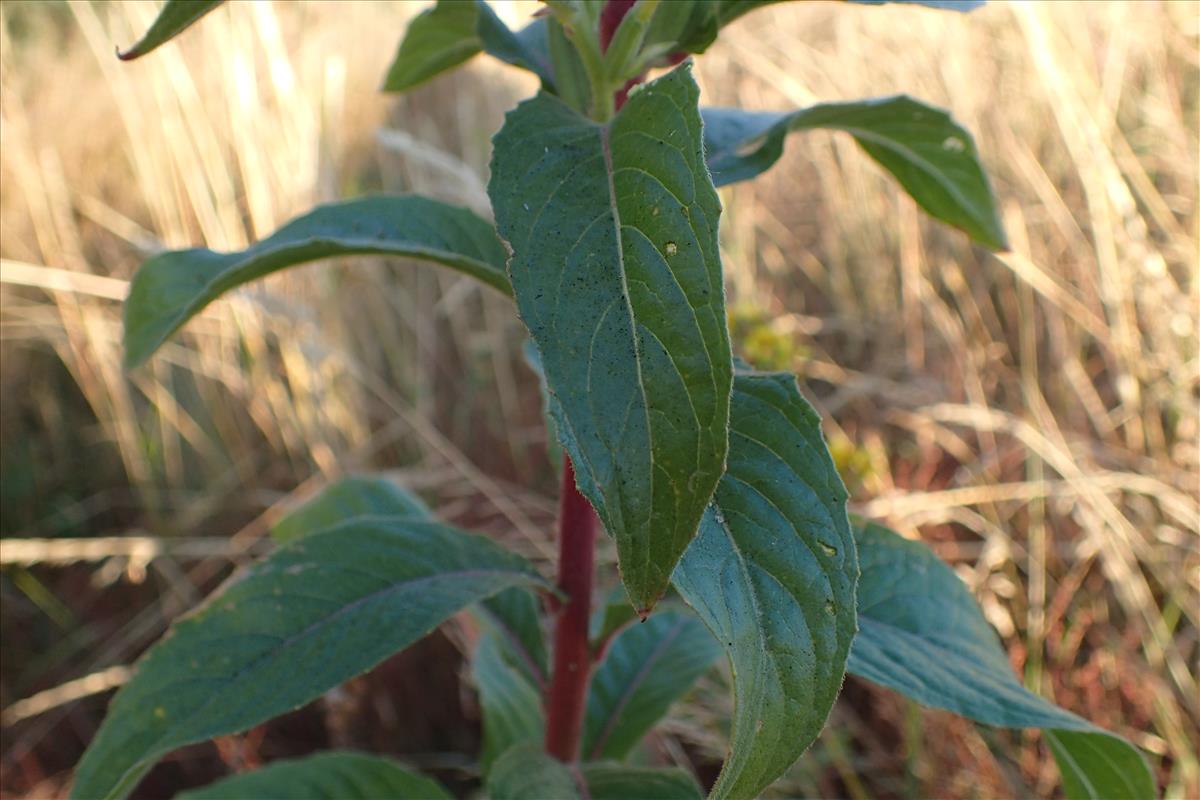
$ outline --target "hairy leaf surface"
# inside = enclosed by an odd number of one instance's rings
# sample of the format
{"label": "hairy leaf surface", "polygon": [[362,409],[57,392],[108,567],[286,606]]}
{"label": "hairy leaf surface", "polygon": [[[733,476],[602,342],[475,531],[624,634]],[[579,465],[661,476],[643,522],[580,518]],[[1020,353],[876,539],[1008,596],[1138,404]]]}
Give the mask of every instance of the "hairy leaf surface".
{"label": "hairy leaf surface", "polygon": [[211,302],[229,290],[283,268],[322,258],[361,254],[383,254],[419,258],[455,268],[506,294],[512,294],[504,272],[505,252],[489,224],[467,210],[420,196],[373,196],[322,206],[288,223],[268,237],[240,252],[220,253],[201,248],[167,252],[149,259],[135,275],[125,307],[126,365],[135,366],[146,360],[168,337]]}
{"label": "hairy leaf surface", "polygon": [[800,394],[792,375],[737,372],[734,384],[728,467],[697,535],[672,576],[675,586],[717,638],[731,661],[736,699],[730,753],[711,795],[716,798],[754,798],[799,757],[820,731],[842,683],[847,655],[855,630],[855,587],[858,571],[853,538],[845,512],[847,495],[826,447],[816,414]]}
{"label": "hairy leaf surface", "polygon": [[990,186],[971,134],[959,125],[944,111],[902,95],[861,101],[821,104],[791,112],[753,112],[723,108],[704,108],[706,149],[715,184],[720,186],[755,177],[773,165],[781,157],[788,132],[822,128],[849,132],[868,155],[889,171],[924,210],[936,218],[961,229],[978,242],[993,249],[1004,249],[1007,245]]}
{"label": "hairy leaf surface", "polygon": [[417,519],[430,519],[430,511],[424,503],[392,482],[382,478],[362,476],[343,479],[327,487],[318,495],[287,514],[272,527],[271,536],[279,543],[289,542],[337,525],[353,517],[371,516],[386,517],[411,517]]}
{"label": "hairy leaf surface", "polygon": [[435,781],[412,771],[391,759],[354,752],[334,751],[299,759],[277,761],[255,771],[232,776],[205,787],[177,794],[177,800],[246,800],[250,798],[278,800],[376,800],[387,797],[391,800],[451,800],[451,795]]}
{"label": "hairy leaf surface", "polygon": [[131,60],[147,54],[181,33],[205,15],[219,6],[223,0],[167,0],[150,28],[142,38],[128,50],[118,53],[118,57],[123,60]]}
{"label": "hairy leaf surface", "polygon": [[692,537],[723,468],[726,451],[731,362],[716,234],[720,206],[703,161],[697,87],[687,64],[631,93],[625,108],[607,125],[595,124],[544,92],[516,107],[495,139],[490,191],[500,233],[512,248],[509,271],[520,312],[538,349],[562,441],[575,466],[580,487],[617,543],[622,578],[635,607],[647,612],[666,590],[671,570]]}
{"label": "hairy leaf surface", "polygon": [[1140,753],[1128,742],[1026,690],[1015,677],[999,641],[961,580],[923,544],[905,539],[879,525],[869,524],[855,528],[862,571],[859,587],[859,631],[850,656],[849,671],[929,706],[945,709],[985,724],[1016,728],[1044,728],[1063,775],[1064,785],[1069,798],[1153,798],[1156,785]]}
{"label": "hairy leaf surface", "polygon": [[77,770],[74,798],[124,797],[157,759],[180,746],[243,730],[306,703],[422,637],[455,612],[504,589],[520,585],[549,587],[526,561],[487,540],[437,523],[401,518],[364,517],[295,540],[258,563],[236,574],[199,609],[174,623],[171,632],[139,662],[133,679],[115,696],[105,720]]}
{"label": "hairy leaf surface", "polygon": [[623,764],[606,762],[584,764],[581,769],[590,800],[701,800],[702,792],[692,776],[680,769],[656,769],[636,768]]}
{"label": "hairy leaf surface", "polygon": [[583,732],[582,755],[585,760],[623,759],[677,699],[687,692],[695,680],[712,666],[722,651],[702,622],[688,611],[658,611],[643,623],[628,626],[613,638],[591,679]]}

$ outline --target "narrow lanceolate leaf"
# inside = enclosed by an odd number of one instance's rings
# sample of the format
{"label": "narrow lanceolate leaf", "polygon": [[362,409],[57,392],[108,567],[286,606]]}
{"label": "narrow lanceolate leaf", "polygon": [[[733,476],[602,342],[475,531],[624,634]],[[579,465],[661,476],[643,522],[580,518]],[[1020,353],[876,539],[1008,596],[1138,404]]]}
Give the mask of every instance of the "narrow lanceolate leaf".
{"label": "narrow lanceolate leaf", "polygon": [[624,764],[600,762],[582,765],[581,770],[590,800],[701,800],[702,793],[692,776],[680,769],[647,769],[630,767]]}
{"label": "narrow lanceolate leaf", "polygon": [[737,109],[713,108],[704,110],[706,150],[715,183],[720,186],[752,178],[768,169],[781,157],[788,132],[811,129],[833,129],[850,133],[864,150],[895,177],[902,186],[929,215],[961,229],[984,246],[1003,250],[1007,245],[994,198],[972,136],[945,112],[904,95],[859,101],[821,104],[792,112],[748,112]]}
{"label": "narrow lanceolate leaf", "polygon": [[542,704],[542,694],[525,674],[504,656],[504,643],[496,633],[488,631],[481,634],[472,661],[472,676],[478,692],[482,715],[483,743],[480,762],[485,775],[498,757],[517,744],[540,744],[544,738],[545,720]]}
{"label": "narrow lanceolate leaf", "polygon": [[487,777],[487,794],[491,800],[581,800],[582,796],[578,779],[566,765],[543,752],[539,744],[524,744],[515,746],[502,755],[494,764]]}
{"label": "narrow lanceolate leaf", "polygon": [[163,253],[147,261],[135,276],[125,308],[126,365],[135,366],[146,360],[168,337],[211,302],[229,290],[283,268],[322,258],[361,254],[382,254],[419,258],[455,268],[506,294],[512,294],[504,270],[505,252],[489,224],[467,210],[419,196],[377,196],[321,206],[283,226],[272,235],[245,250],[233,253],[219,253],[202,248]]}
{"label": "narrow lanceolate leaf", "polygon": [[430,518],[430,511],[420,500],[389,481],[381,478],[363,476],[344,479],[326,488],[317,496],[290,512],[271,528],[271,537],[281,543],[292,541],[334,526],[351,518],[362,516]]}
{"label": "narrow lanceolate leaf", "polygon": [[181,33],[211,11],[221,4],[222,0],[167,0],[160,10],[159,14],[145,35],[136,44],[126,51],[117,53],[121,60],[132,60],[150,52]]}
{"label": "narrow lanceolate leaf", "polygon": [[880,526],[870,524],[856,528],[862,574],[859,585],[859,630],[848,667],[855,674],[899,692],[927,706],[945,709],[990,726],[1043,728],[1062,773],[1068,798],[1154,798],[1155,783],[1140,753],[1130,743],[1026,690],[1016,679],[998,639],[965,586],[953,572],[921,543],[909,541]]}
{"label": "narrow lanceolate leaf", "polygon": [[716,798],[754,798],[797,759],[819,733],[840,688],[855,626],[855,585],[858,573],[854,544],[845,509],[847,496],[821,434],[818,417],[799,393],[792,375],[738,373],[734,385],[728,466],[697,536],[674,572],[673,583],[724,647],[731,661],[736,699],[729,755],[711,795]]}
{"label": "narrow lanceolate leaf", "polygon": [[544,739],[545,719],[542,700],[547,684],[547,655],[536,599],[527,589],[513,587],[490,597],[474,609],[473,615],[483,629],[472,660],[472,671],[482,710],[483,745],[480,761],[485,775],[497,757],[515,745],[530,742],[540,743]]}
{"label": "narrow lanceolate leaf", "polygon": [[544,637],[536,599],[532,593],[523,589],[514,588],[502,592],[489,598],[480,605],[478,614],[481,624],[497,637],[501,646],[501,656],[513,667],[525,675],[529,682],[540,690],[547,684],[548,662]]}
{"label": "narrow lanceolate leaf", "polygon": [[591,679],[583,734],[582,755],[585,760],[622,759],[666,712],[672,703],[684,695],[696,679],[711,667],[722,651],[702,622],[688,611],[657,612],[643,623],[626,627],[612,640]]}
{"label": "narrow lanceolate leaf", "polygon": [[703,161],[697,87],[686,64],[633,92],[624,108],[608,124],[593,123],[545,92],[517,106],[495,139],[490,192],[500,234],[511,246],[510,274],[519,310],[539,350],[562,441],[575,466],[580,487],[617,543],[621,573],[634,607],[647,612],[666,590],[672,568],[692,537],[724,466],[732,369],[717,241],[719,203]]}
{"label": "narrow lanceolate leaf", "polygon": [[511,586],[548,586],[526,561],[489,541],[437,523],[400,518],[364,517],[297,539],[231,579],[201,607],[173,625],[171,632],[140,661],[133,679],[115,696],[105,720],[79,766],[72,797],[93,799],[124,797],[157,759],[180,746],[239,731],[301,706],[416,641],[459,610]]}
{"label": "narrow lanceolate leaf", "polygon": [[505,62],[528,70],[538,75],[549,90],[554,86],[545,19],[536,19],[520,31],[514,32],[503,23],[485,0],[439,0],[436,4],[415,17],[409,26],[385,79],[383,90],[394,92],[406,91],[466,61],[483,51]]}
{"label": "narrow lanceolate leaf", "polygon": [[392,800],[451,800],[451,795],[435,781],[412,771],[391,759],[359,753],[334,751],[299,759],[278,761],[258,770],[233,776],[202,788],[184,792],[176,796],[178,800],[246,800],[252,798],[279,800],[375,800],[386,797]]}

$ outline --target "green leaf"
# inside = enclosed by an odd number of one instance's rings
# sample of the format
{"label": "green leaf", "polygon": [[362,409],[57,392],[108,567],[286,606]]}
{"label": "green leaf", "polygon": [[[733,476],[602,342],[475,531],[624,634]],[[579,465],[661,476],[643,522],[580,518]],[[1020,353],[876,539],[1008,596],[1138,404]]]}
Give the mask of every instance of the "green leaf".
{"label": "green leaf", "polygon": [[526,743],[540,745],[544,737],[545,725],[541,692],[520,669],[516,668],[503,654],[504,643],[498,635],[490,631],[482,634],[478,642],[472,662],[472,674],[478,693],[482,712],[483,746],[479,762],[486,775],[498,756],[516,745]]}
{"label": "green leaf", "polygon": [[178,35],[221,4],[222,0],[167,0],[146,34],[131,48],[117,55],[122,60],[132,60],[150,52]]}
{"label": "green leaf", "polygon": [[788,132],[822,128],[849,132],[866,152],[897,179],[900,184],[927,213],[961,229],[981,244],[998,251],[1008,247],[989,183],[971,135],[943,111],[903,95],[851,102],[821,104],[792,112],[748,112],[737,109],[714,108],[704,109],[706,152],[715,183],[720,186],[751,178],[767,170],[781,157]]}
{"label": "green leaf", "polygon": [[853,538],[845,511],[847,495],[821,435],[818,416],[801,396],[791,375],[739,372],[734,383],[728,467],[697,536],[672,576],[677,590],[708,626],[731,659],[736,701],[730,753],[711,795],[716,798],[754,798],[795,761],[819,733],[839,691],[855,626],[855,587],[858,571]]}
{"label": "green leaf", "polygon": [[364,516],[430,518],[429,509],[418,499],[391,482],[382,478],[362,476],[344,479],[326,488],[316,497],[290,512],[272,527],[271,536],[278,543],[289,542],[336,525],[350,518]]}
{"label": "green leaf", "polygon": [[1140,751],[1127,741],[1099,729],[1090,732],[1061,729],[1045,729],[1044,735],[1060,769],[1065,796],[1070,800],[1104,800],[1115,797],[1148,800],[1157,796],[1155,781]]}
{"label": "green leaf", "polygon": [[505,252],[489,224],[467,210],[419,196],[377,196],[321,206],[288,223],[267,238],[242,251],[224,254],[201,248],[162,253],[146,262],[135,276],[125,308],[126,365],[133,367],[145,361],[168,337],[220,295],[240,285],[286,267],[322,258],[361,254],[383,254],[421,258],[458,269],[504,293],[512,294],[504,272]]}
{"label": "green leaf", "polygon": [[999,641],[967,589],[954,572],[921,543],[907,540],[880,526],[869,523],[856,529],[862,573],[859,585],[859,630],[849,661],[850,672],[894,690],[925,705],[948,710],[984,724],[1015,728],[1035,727],[1047,729],[1047,738],[1062,772],[1068,798],[1154,798],[1155,782],[1139,752],[1128,742],[1026,690],[1015,677]]}
{"label": "green leaf", "polygon": [[623,759],[642,737],[715,661],[721,655],[721,648],[700,620],[690,613],[681,610],[658,612],[644,622],[626,627],[612,640],[591,679],[583,733],[582,753],[585,760]]}
{"label": "green leaf", "polygon": [[623,764],[599,762],[583,765],[581,770],[587,787],[589,800],[701,800],[702,792],[693,777],[681,769],[653,769],[633,768]]}
{"label": "green leaf", "polygon": [[622,586],[618,584],[607,593],[604,600],[593,611],[589,624],[589,637],[593,650],[596,650],[620,629],[637,618],[636,612],[631,605]]}
{"label": "green leaf", "polygon": [[526,742],[540,743],[544,737],[545,721],[541,700],[547,685],[547,654],[535,596],[527,590],[514,587],[503,591],[482,602],[472,613],[483,629],[471,664],[482,710],[483,744],[481,763],[485,775],[496,757],[515,745]]}
{"label": "green leaf", "polygon": [[487,777],[487,790],[490,800],[581,800],[580,786],[568,767],[542,751],[539,745],[523,744],[510,749],[496,761]]}
{"label": "green leaf", "polygon": [[138,664],[135,676],[115,697],[104,722],[78,768],[73,798],[123,798],[158,758],[179,747],[245,729],[303,705],[421,638],[458,610],[514,585],[549,587],[528,562],[488,540],[434,522],[368,517],[346,522],[289,543],[260,562],[236,574],[200,608],[176,622],[169,633]]}
{"label": "green leaf", "polygon": [[177,794],[177,800],[244,800],[251,798],[278,800],[375,800],[386,797],[392,800],[451,800],[451,795],[435,781],[407,769],[391,759],[354,752],[333,751],[298,759],[276,761],[259,770],[232,776],[205,787]]}
{"label": "green leaf", "polygon": [[524,589],[514,588],[498,593],[481,603],[479,617],[481,624],[496,636],[501,646],[501,654],[510,665],[522,673],[539,690],[547,685],[548,658],[536,599],[532,593]]}
{"label": "green leaf", "polygon": [[579,485],[616,541],[623,580],[636,609],[648,611],[667,588],[671,570],[692,537],[723,468],[726,450],[731,360],[717,239],[719,203],[703,162],[697,87],[686,64],[633,92],[624,108],[607,125],[596,124],[544,92],[516,107],[495,139],[490,192],[500,234],[513,248],[509,269],[520,312],[537,346],[556,411],[560,439],[575,465]]}
{"label": "green leaf", "polygon": [[645,41],[648,48],[657,45],[659,50],[678,51],[701,54],[716,40],[720,26],[719,5],[711,0],[688,0],[684,2],[676,1],[659,3]]}
{"label": "green leaf", "polygon": [[480,52],[482,45],[476,31],[478,8],[476,0],[439,0],[434,6],[417,15],[410,23],[384,82],[384,90],[394,92],[404,91],[464,62]]}
{"label": "green leaf", "polygon": [[543,87],[549,91],[555,91],[555,82],[551,62],[547,32],[548,20],[544,17],[537,18],[515,33],[503,23],[485,0],[478,0],[479,14],[477,30],[485,52],[501,61],[534,73],[541,79]]}
{"label": "green leaf", "polygon": [[383,89],[390,92],[406,91],[466,61],[483,51],[505,62],[528,70],[539,76],[547,89],[554,89],[554,79],[547,39],[547,24],[545,18],[539,18],[515,33],[502,22],[485,0],[438,0],[436,5],[415,17],[409,27],[386,76]]}
{"label": "green leaf", "polygon": [[563,455],[556,417],[560,412],[545,382],[544,371],[541,364],[541,358],[536,346],[532,340],[525,340],[522,349],[523,355],[528,366],[534,371],[538,378],[542,405],[542,415],[547,437],[546,456],[550,463],[556,467],[556,474],[561,476],[561,468],[563,460]]}
{"label": "green leaf", "polygon": [[585,68],[577,50],[556,18],[549,17],[546,24],[547,46],[555,79],[556,94],[570,107],[585,114],[590,105],[590,82]]}

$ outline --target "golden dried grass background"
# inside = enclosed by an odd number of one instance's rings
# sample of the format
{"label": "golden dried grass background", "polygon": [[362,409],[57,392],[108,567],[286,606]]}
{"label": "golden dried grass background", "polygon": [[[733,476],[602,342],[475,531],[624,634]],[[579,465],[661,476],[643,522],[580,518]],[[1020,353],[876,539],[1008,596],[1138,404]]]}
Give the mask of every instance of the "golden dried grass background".
{"label": "golden dried grass background", "polygon": [[[1200,254],[1197,249],[1200,121],[1200,3],[1183,2],[993,4],[969,15],[812,2],[762,9],[736,23],[698,63],[706,103],[767,110],[902,91],[948,109],[975,135],[999,197],[1013,252],[990,256],[926,217],[842,134],[794,135],[784,160],[762,179],[724,191],[723,243],[731,306],[744,349],[801,374],[854,491],[855,507],[931,544],[972,587],[1029,686],[1145,747],[1169,797],[1200,796],[1197,666],[1200,605]],[[14,665],[7,643],[0,707],[93,673],[105,678],[73,693],[100,691],[224,565],[252,550],[273,507],[346,471],[381,468],[432,498],[445,516],[493,532],[534,557],[546,557],[553,504],[536,388],[520,360],[521,328],[507,304],[452,274],[371,259],[292,270],[211,308],[141,371],[120,370],[120,297],[141,258],[161,247],[239,248],[315,203],[376,189],[421,191],[485,211],[489,138],[531,79],[483,59],[400,100],[375,92],[405,23],[421,6],[408,3],[230,3],[172,45],[129,65],[111,57],[151,22],[152,3],[0,5],[0,373],[4,535],[26,537],[143,534],[168,553],[117,552],[98,563],[91,590],[152,576],[162,600],[90,626],[83,598],[54,591],[52,566],[6,565],[4,631],[32,648]],[[778,787],[779,794],[969,797],[1052,793],[1056,770],[1035,735],[987,731],[852,684],[821,741]],[[64,727],[96,724],[50,698],[51,709],[5,725],[4,788],[30,797],[59,793],[69,775],[36,764]],[[720,757],[727,698],[717,674],[669,718],[658,752],[677,761]],[[514,25],[528,16],[530,4],[498,4]]]}

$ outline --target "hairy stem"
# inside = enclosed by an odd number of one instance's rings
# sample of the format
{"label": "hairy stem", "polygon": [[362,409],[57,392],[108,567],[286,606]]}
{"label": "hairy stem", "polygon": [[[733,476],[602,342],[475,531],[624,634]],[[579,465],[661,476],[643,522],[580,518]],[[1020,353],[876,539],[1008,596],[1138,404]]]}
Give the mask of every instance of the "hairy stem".
{"label": "hairy stem", "polygon": [[597,522],[595,512],[577,488],[573,466],[569,458],[564,455],[559,521],[559,587],[567,598],[559,610],[555,625],[553,674],[547,697],[548,714],[545,743],[545,752],[564,762],[574,762],[578,757],[591,665],[591,655],[588,635],[594,566],[594,551]]}

